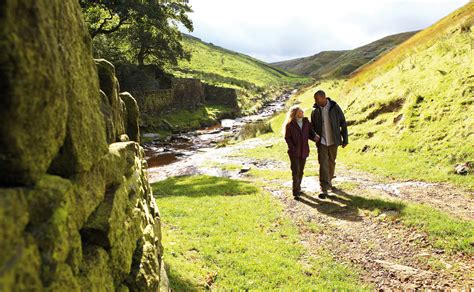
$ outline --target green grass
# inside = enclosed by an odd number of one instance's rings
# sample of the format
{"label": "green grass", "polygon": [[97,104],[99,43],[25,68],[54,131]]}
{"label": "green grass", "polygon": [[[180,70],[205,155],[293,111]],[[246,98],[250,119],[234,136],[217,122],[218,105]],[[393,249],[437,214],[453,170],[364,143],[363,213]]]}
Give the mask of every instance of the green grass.
{"label": "green grass", "polygon": [[[349,147],[338,152],[338,160],[349,167],[354,167],[380,175],[401,179],[413,179],[434,182],[447,182],[474,191],[474,178],[473,173],[463,176],[454,174],[454,165],[474,160],[474,104],[473,100],[474,92],[472,39],[474,38],[474,23],[471,18],[474,14],[474,3],[470,3],[418,34],[364,69],[354,77],[346,81],[326,81],[315,85],[302,92],[296,99],[307,111],[307,117],[313,101],[312,95],[316,89],[323,89],[341,105],[349,122]],[[272,119],[272,128],[280,129],[284,119],[284,113]]]}
{"label": "green grass", "polygon": [[358,195],[356,190],[347,191],[342,188],[345,186],[340,186],[341,191],[336,192],[347,201],[343,202],[351,208],[355,208],[361,210],[367,210],[372,212],[372,214],[378,215],[384,211],[389,210],[396,210],[399,214],[395,216],[406,226],[412,226],[428,234],[430,242],[437,248],[440,248],[450,253],[462,252],[468,255],[474,255],[474,248],[471,244],[474,240],[474,222],[455,218],[443,212],[425,205],[383,199],[372,194],[363,193],[363,196]]}
{"label": "green grass", "polygon": [[309,256],[299,241],[298,231],[288,218],[283,215],[282,206],[268,194],[248,182],[206,176],[176,177],[152,185],[162,217],[163,241],[165,248],[164,260],[167,266],[171,287],[177,291],[200,290],[210,288],[216,289],[255,290],[281,289],[285,290],[358,289],[363,286],[357,281],[357,272],[348,266],[336,262],[327,252],[320,248],[316,251],[317,256]]}
{"label": "green grass", "polygon": [[[449,253],[462,252],[469,255],[474,255],[474,247],[471,245],[474,241],[474,222],[455,218],[441,211],[435,209],[426,205],[404,202],[396,200],[389,200],[382,198],[378,194],[365,192],[361,193],[358,183],[353,183],[349,182],[336,185],[341,191],[336,192],[340,197],[344,199],[343,203],[349,207],[348,213],[368,212],[373,215],[378,216],[384,211],[391,210],[396,210],[398,213],[397,217],[405,225],[409,227],[412,226],[428,234],[430,240],[434,247],[443,249]],[[291,174],[290,170],[265,170],[251,169],[249,174],[256,184],[260,183],[265,186],[264,181],[269,181],[278,180],[282,182],[291,180]],[[309,160],[305,169],[305,176],[310,176],[317,175],[317,165],[311,165],[315,160]],[[326,213],[339,212],[341,208],[330,205],[326,210],[319,210]]]}
{"label": "green grass", "polygon": [[474,2],[471,1],[465,5],[426,29],[420,32],[374,62],[365,66],[350,80],[351,86],[355,86],[370,82],[378,76],[395,67],[406,58],[413,54],[413,52],[419,51],[431,46],[436,43],[442,41],[445,36],[454,32],[465,32],[469,29],[472,34],[472,30],[474,11]]}
{"label": "green grass", "polygon": [[472,244],[474,241],[474,222],[454,218],[444,213],[424,205],[416,204],[409,204],[402,210],[401,217],[402,221],[407,225],[417,227],[426,232],[430,237],[430,239],[435,247],[441,248],[451,253],[454,252],[463,252],[468,255],[474,255],[474,248]]}
{"label": "green grass", "polygon": [[[445,35],[442,39],[428,47],[419,49],[390,69],[363,86],[353,86],[350,80],[346,87],[347,91],[338,98],[346,113],[346,117],[354,123],[349,129],[351,133],[349,151],[342,151],[340,158],[345,164],[387,176],[438,182],[448,182],[474,190],[474,175],[460,176],[453,173],[454,165],[474,160],[474,126],[473,107],[474,80],[468,76],[472,75],[472,58],[471,39],[474,34],[458,32]],[[391,107],[396,102],[400,103],[398,107]]]}
{"label": "green grass", "polygon": [[[448,182],[469,190],[474,190],[474,180],[473,173],[462,176],[454,173],[454,165],[474,160],[474,116],[470,113],[474,112],[474,83],[472,67],[471,39],[474,35],[474,26],[472,30],[468,32],[455,31],[444,35],[439,41],[420,48],[391,68],[362,86],[355,86],[352,81],[325,81],[309,88],[301,93],[294,102],[300,102],[308,117],[313,101],[312,95],[317,88],[323,89],[342,106],[349,124],[349,147],[338,152],[338,160],[349,167],[354,167],[380,175],[401,179],[413,179],[432,182]],[[282,137],[278,130],[284,120],[284,113],[271,120],[276,137]],[[285,148],[282,143],[280,149]]]}
{"label": "green grass", "polygon": [[[217,75],[215,81],[220,84],[232,87],[251,89],[255,87],[263,88],[271,85],[276,86],[287,85],[291,85],[295,83],[305,83],[309,81],[309,78],[290,73],[248,56],[238,53],[210,44],[203,42],[193,38],[185,37],[183,43],[186,49],[191,51],[192,57],[190,61],[181,61],[176,69],[176,73],[195,75],[202,74],[203,79],[211,82],[215,80],[205,73]],[[222,77],[219,81],[217,76]]]}
{"label": "green grass", "polygon": [[248,56],[219,47],[212,44],[206,43],[191,37],[185,37],[183,40],[183,45],[192,55],[190,61],[182,60],[176,67],[167,69],[167,71],[178,77],[197,78],[207,83],[219,86],[238,89],[238,98],[239,106],[244,113],[251,113],[261,107],[264,102],[272,99],[279,95],[284,88],[293,88],[299,85],[311,82],[310,78],[290,73]]}
{"label": "green grass", "polygon": [[[177,110],[171,113],[164,114],[159,116],[155,116],[147,115],[141,119],[148,119],[145,124],[161,125],[156,129],[147,129],[157,133],[163,136],[167,136],[173,132],[186,131],[198,129],[204,127],[211,126],[219,122],[223,117],[232,115],[234,109],[221,105],[217,105],[207,104],[192,110],[182,109]],[[150,119],[155,119],[154,121],[150,121]]]}

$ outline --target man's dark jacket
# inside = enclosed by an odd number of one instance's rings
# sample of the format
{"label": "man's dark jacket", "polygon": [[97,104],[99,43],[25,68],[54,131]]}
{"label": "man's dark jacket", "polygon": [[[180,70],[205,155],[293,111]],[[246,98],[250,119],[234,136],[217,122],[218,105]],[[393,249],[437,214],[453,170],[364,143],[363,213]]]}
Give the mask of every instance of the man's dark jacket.
{"label": "man's dark jacket", "polygon": [[307,158],[309,155],[310,149],[309,151],[308,139],[313,140],[314,142],[315,134],[311,126],[311,124],[307,118],[303,118],[302,128],[301,129],[295,120],[289,123],[286,128],[285,135],[285,139],[288,146],[288,152],[289,156],[293,157],[302,158]]}
{"label": "man's dark jacket", "polygon": [[[330,102],[329,114],[332,128],[334,136],[334,141],[336,146],[344,145],[348,145],[348,132],[345,117],[342,110],[336,102],[328,98],[328,102]],[[322,111],[321,107],[314,103],[313,108],[314,108],[311,114],[311,124],[314,131],[321,137],[322,135],[323,126]]]}

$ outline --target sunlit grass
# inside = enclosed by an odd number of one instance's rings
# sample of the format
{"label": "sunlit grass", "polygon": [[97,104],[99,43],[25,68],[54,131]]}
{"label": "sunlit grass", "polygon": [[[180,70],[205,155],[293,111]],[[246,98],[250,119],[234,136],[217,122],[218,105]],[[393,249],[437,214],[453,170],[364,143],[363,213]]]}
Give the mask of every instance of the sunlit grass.
{"label": "sunlit grass", "polygon": [[164,260],[167,266],[172,289],[179,291],[200,290],[208,288],[217,289],[255,290],[284,289],[282,290],[360,289],[364,287],[357,279],[357,272],[349,266],[337,262],[320,246],[314,256],[309,256],[299,241],[298,231],[289,218],[284,217],[280,203],[251,183],[221,178],[202,176],[173,178],[152,185],[161,212],[163,233],[163,244],[165,248]]}
{"label": "sunlit grass", "polygon": [[351,86],[357,86],[361,85],[365,82],[369,82],[380,74],[392,69],[404,59],[409,57],[416,51],[430,46],[437,42],[442,42],[445,35],[450,33],[450,31],[458,31],[466,29],[462,27],[471,26],[471,28],[474,23],[472,20],[474,16],[474,4],[471,0],[471,2],[442,19],[434,25],[423,30],[412,37],[394,49],[377,60],[363,67],[350,81]]}
{"label": "sunlit grass", "polygon": [[183,41],[184,48],[192,53],[191,61],[181,60],[176,68],[167,68],[169,72],[178,77],[193,78],[197,78],[206,83],[213,84],[219,86],[237,89],[238,95],[238,103],[243,113],[253,113],[267,101],[271,100],[282,93],[282,89],[292,89],[297,86],[311,82],[311,78],[290,73],[248,56],[221,48],[212,44],[208,44],[195,39],[186,37]]}

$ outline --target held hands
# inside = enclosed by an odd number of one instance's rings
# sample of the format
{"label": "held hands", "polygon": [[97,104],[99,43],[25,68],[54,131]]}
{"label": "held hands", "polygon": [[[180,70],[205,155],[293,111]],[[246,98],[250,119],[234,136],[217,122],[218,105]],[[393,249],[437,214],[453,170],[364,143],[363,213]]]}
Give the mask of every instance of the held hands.
{"label": "held hands", "polygon": [[316,135],[314,139],[315,144],[316,143],[320,142],[320,136],[318,135]]}

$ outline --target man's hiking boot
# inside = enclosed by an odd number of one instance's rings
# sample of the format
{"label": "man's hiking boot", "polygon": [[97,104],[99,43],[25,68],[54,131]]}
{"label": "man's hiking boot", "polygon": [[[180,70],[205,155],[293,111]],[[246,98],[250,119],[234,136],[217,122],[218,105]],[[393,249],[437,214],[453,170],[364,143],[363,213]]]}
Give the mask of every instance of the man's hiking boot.
{"label": "man's hiking boot", "polygon": [[325,192],[321,192],[318,196],[319,199],[326,199],[327,195],[327,193]]}

